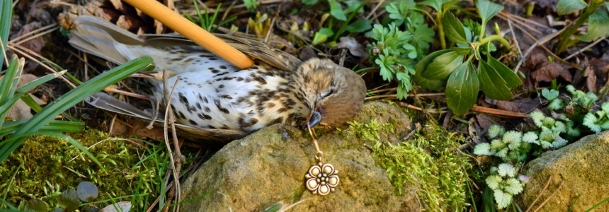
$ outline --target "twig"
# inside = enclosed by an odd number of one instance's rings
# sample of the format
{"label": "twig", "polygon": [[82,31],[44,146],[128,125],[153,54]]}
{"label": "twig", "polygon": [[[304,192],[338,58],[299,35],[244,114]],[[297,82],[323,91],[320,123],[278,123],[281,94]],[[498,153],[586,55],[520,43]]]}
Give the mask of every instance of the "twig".
{"label": "twig", "polygon": [[[171,109],[171,98],[180,79],[177,78],[172,88],[171,93],[168,94],[167,85],[168,87],[166,70],[163,70],[164,96],[166,102],[165,121],[163,122],[164,136],[165,143],[167,148],[170,155],[170,163],[172,170],[171,170],[173,175],[175,184],[171,188],[170,194],[168,196],[166,205],[164,207],[164,211],[167,211],[172,200],[173,200],[173,196],[177,193],[176,197],[179,203],[180,200],[179,175],[179,169],[181,165],[181,160],[176,160],[173,158],[181,158],[181,154],[179,148],[175,148],[176,154],[173,154],[169,143],[168,128],[168,122],[171,122],[172,128],[173,138],[177,140],[175,132],[175,127],[174,123],[175,118]],[[179,205],[176,205],[176,207],[179,212]]]}
{"label": "twig", "polygon": [[533,202],[530,203],[530,204],[525,211],[528,212],[532,209],[533,206],[545,191],[548,187],[551,181],[552,177],[551,175],[550,175],[547,180],[544,186],[540,192],[536,197]]}
{"label": "twig", "polygon": [[552,197],[556,195],[564,183],[564,181],[562,181],[558,186],[556,190],[543,202],[539,205],[539,207],[535,210],[533,211],[535,212],[539,211]]}
{"label": "twig", "polygon": [[606,37],[603,37],[598,39],[592,43],[583,48],[572,54],[564,58],[564,60],[568,60],[573,57],[584,52],[585,51],[591,48],[602,41],[605,40]]}

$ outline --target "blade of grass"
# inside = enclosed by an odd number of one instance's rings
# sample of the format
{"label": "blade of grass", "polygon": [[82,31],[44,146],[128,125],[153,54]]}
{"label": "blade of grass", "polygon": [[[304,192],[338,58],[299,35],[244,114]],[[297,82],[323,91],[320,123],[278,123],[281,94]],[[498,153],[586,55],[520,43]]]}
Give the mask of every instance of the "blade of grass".
{"label": "blade of grass", "polygon": [[[45,124],[54,119],[55,116],[65,111],[74,105],[104,88],[125,78],[138,71],[148,71],[154,68],[152,58],[148,57],[142,57],[130,61],[109,71],[105,72],[94,78],[73,89],[57,99],[57,100],[51,103],[33,117],[12,135],[16,137],[21,137],[22,135],[35,133],[37,131]],[[10,142],[2,142],[0,145],[0,163],[4,161],[13,151],[23,143],[24,137]]]}
{"label": "blade of grass", "polygon": [[[38,132],[81,132],[84,127],[84,123],[82,122],[63,121],[59,120],[53,120],[42,127]],[[13,132],[25,124],[29,120],[19,120],[17,121],[6,122],[3,127],[0,131],[0,136],[9,134]]]}
{"label": "blade of grass", "polygon": [[[2,0],[0,4],[0,39],[1,43],[0,54],[0,59],[4,60],[5,58],[5,52],[7,45],[10,29],[12,17],[12,2],[14,1],[8,0]],[[4,63],[0,63],[0,70],[4,69],[2,68]]]}

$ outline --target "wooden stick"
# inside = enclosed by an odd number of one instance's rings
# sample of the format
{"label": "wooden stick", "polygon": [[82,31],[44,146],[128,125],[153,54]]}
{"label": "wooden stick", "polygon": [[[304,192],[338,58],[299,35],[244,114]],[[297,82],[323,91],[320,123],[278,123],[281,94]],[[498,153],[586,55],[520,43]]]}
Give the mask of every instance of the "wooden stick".
{"label": "wooden stick", "polygon": [[254,63],[252,59],[215,36],[171,10],[155,0],[124,0],[126,2],[142,11],[157,20],[189,39],[203,47],[221,58],[241,69],[245,69],[251,67]]}

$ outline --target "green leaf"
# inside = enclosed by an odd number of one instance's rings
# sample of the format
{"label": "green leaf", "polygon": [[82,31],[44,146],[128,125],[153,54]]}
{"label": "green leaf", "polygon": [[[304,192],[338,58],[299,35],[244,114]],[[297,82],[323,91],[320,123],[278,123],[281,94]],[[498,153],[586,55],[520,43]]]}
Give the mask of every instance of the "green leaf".
{"label": "green leaf", "polygon": [[334,34],[335,33],[331,30],[333,29],[326,28],[322,28],[317,32],[315,33],[314,38],[312,42],[313,45],[318,45],[316,44],[324,43],[328,38]]}
{"label": "green leaf", "polygon": [[330,6],[330,14],[335,18],[342,21],[346,21],[347,19],[345,12],[340,4],[337,0],[328,0],[328,2]]}
{"label": "green leaf", "polygon": [[451,1],[449,0],[425,0],[421,2],[418,3],[431,7],[436,11],[441,11],[442,7],[445,3]]}
{"label": "green leaf", "polygon": [[462,24],[451,12],[447,12],[442,18],[442,23],[444,27],[444,31],[447,37],[451,40],[456,43],[468,43],[467,41],[465,32]]}
{"label": "green leaf", "polygon": [[479,90],[479,80],[477,76],[476,72],[473,68],[471,62],[468,61],[458,66],[455,70],[450,76],[447,82],[445,94],[448,106],[452,110],[454,114],[459,115],[465,114],[467,112],[473,107],[477,99],[477,95]]}
{"label": "green leaf", "polygon": [[587,5],[585,1],[581,0],[559,0],[556,7],[557,7],[557,13],[560,15],[564,15],[573,13],[578,11],[586,7]]}
{"label": "green leaf", "polygon": [[606,10],[604,9],[597,9],[589,16],[588,23],[588,30],[585,41],[590,42],[602,37],[606,37],[609,36],[609,16]]}
{"label": "green leaf", "polygon": [[301,0],[302,3],[306,5],[312,5],[317,4],[319,0]]}
{"label": "green leaf", "polygon": [[452,48],[457,54],[462,55],[464,56],[469,54],[472,50],[472,48],[470,47],[455,47],[453,48]]}
{"label": "green leaf", "polygon": [[[11,26],[12,14],[12,2],[14,1],[7,0],[3,0],[0,4],[0,42],[1,40],[0,60],[4,60],[5,56],[5,50],[7,50],[7,45]],[[3,66],[4,62],[0,62],[0,70],[4,70]]]}
{"label": "green leaf", "polygon": [[451,51],[453,51],[449,49],[445,49],[447,50],[442,50],[436,51],[427,56],[420,61],[419,61],[415,67],[416,73],[413,78],[416,83],[425,88],[433,90],[438,90],[445,86],[446,82],[445,80],[438,80],[425,78],[422,74],[432,62],[433,60],[439,56]]}
{"label": "green leaf", "polygon": [[482,20],[482,25],[484,26],[491,18],[504,9],[504,6],[497,4],[487,0],[479,0],[476,2],[476,6],[479,14]]}
{"label": "green leaf", "polygon": [[513,97],[512,93],[506,83],[495,69],[484,61],[480,60],[479,63],[478,68],[480,75],[480,86],[482,90],[487,97],[492,99],[503,100],[509,100]]}
{"label": "green leaf", "polygon": [[506,85],[510,88],[514,88],[523,84],[520,78],[509,68],[499,61],[493,57],[492,56],[488,56],[488,65],[492,66],[506,83]]}
{"label": "green leaf", "polygon": [[451,50],[447,52],[434,58],[432,62],[427,66],[426,70],[421,73],[423,76],[430,79],[445,80],[448,78],[456,67],[463,63],[463,56],[458,54],[455,50]]}
{"label": "green leaf", "polygon": [[559,91],[555,90],[554,89],[550,90],[546,88],[544,88],[541,93],[543,97],[547,99],[547,100],[551,100],[556,99],[559,95]]}
{"label": "green leaf", "polygon": [[348,25],[345,29],[346,30],[349,32],[362,32],[367,31],[372,28],[372,22],[371,20],[359,19]]}

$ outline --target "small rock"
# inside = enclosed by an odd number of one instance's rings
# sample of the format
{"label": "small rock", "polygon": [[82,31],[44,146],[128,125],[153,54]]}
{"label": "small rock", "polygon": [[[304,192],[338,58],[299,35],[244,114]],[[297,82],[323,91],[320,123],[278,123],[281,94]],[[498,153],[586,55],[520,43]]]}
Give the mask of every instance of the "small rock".
{"label": "small rock", "polygon": [[[187,201],[180,206],[183,211],[261,211],[271,207],[291,208],[295,211],[419,211],[423,207],[416,195],[418,187],[414,186],[403,189],[405,194],[397,195],[389,180],[386,171],[375,164],[371,149],[373,142],[358,139],[349,129],[337,130],[326,132],[318,138],[319,146],[323,154],[323,162],[332,164],[338,171],[340,181],[335,191],[325,196],[315,195],[305,189],[304,179],[309,167],[316,164],[314,157],[315,151],[310,136],[295,128],[281,125],[272,125],[244,138],[230,143],[220,150],[182,184],[182,199]],[[365,104],[361,112],[355,121],[366,122],[373,118],[381,124],[388,123],[392,124],[394,133],[379,133],[381,142],[400,138],[395,136],[407,133],[410,123],[409,118],[397,107],[385,103],[373,102]]]}
{"label": "small rock", "polygon": [[[523,169],[522,174],[529,176],[531,180],[526,185],[524,194],[527,205],[532,203],[536,196],[540,194],[547,180],[551,177],[550,183],[548,187],[534,205],[533,210],[539,206],[542,202],[549,198],[549,200],[540,211],[585,211],[606,198],[609,190],[609,183],[607,183],[607,177],[609,173],[609,157],[606,152],[609,152],[609,131],[601,133],[587,136],[574,143],[554,151],[550,151],[543,154],[538,158],[528,163]],[[609,204],[605,203],[596,208],[595,211],[609,211]],[[553,193],[557,193],[554,196],[550,197]]]}

